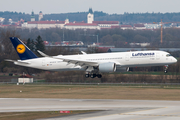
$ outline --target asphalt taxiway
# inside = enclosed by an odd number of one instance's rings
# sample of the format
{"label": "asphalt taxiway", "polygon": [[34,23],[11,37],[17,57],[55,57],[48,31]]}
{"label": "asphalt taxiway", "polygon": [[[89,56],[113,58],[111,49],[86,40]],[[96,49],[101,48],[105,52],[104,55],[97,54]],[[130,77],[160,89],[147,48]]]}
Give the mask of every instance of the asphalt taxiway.
{"label": "asphalt taxiway", "polygon": [[15,112],[36,111],[50,111],[71,110],[103,110],[101,111],[91,113],[74,115],[69,116],[52,118],[47,118],[43,120],[99,120],[121,120],[119,119],[128,120],[180,120],[180,101],[167,101],[145,100],[118,100],[90,99],[47,99],[27,98],[0,98],[0,112]]}

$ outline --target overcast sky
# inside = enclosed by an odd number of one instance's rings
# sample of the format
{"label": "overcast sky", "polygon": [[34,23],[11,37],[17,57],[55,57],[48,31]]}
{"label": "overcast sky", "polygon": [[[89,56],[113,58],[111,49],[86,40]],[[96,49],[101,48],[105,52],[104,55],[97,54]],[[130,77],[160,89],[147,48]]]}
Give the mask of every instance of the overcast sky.
{"label": "overcast sky", "polygon": [[37,14],[41,11],[45,14],[58,13],[79,12],[83,12],[88,11],[89,7],[92,7],[93,11],[102,11],[111,14],[115,13],[119,14],[123,14],[124,12],[135,13],[139,12],[140,13],[150,12],[149,13],[155,12],[155,13],[159,12],[163,13],[170,12],[180,12],[180,0],[0,0],[0,11],[7,11],[31,13],[33,9],[36,15]]}

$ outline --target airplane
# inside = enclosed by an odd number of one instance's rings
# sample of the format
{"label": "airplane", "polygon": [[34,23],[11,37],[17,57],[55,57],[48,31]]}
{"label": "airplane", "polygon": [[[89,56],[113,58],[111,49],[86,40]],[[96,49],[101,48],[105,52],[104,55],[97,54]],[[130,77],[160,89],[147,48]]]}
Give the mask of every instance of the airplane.
{"label": "airplane", "polygon": [[76,70],[81,71],[85,71],[85,78],[90,78],[88,77],[95,78],[96,77],[101,78],[103,73],[124,72],[129,71],[129,67],[136,67],[155,66],[165,66],[165,73],[167,73],[167,71],[168,65],[173,64],[177,62],[176,58],[172,57],[168,52],[155,50],[145,51],[136,51],[124,52],[108,53],[88,54],[82,51],[82,54],[74,55],[64,55],[50,56],[40,51],[37,51],[44,57],[37,57],[20,39],[16,37],[10,37],[10,39],[15,49],[21,60],[11,60],[7,59],[4,61],[8,61],[12,62],[17,65],[33,68],[51,71],[71,71]]}

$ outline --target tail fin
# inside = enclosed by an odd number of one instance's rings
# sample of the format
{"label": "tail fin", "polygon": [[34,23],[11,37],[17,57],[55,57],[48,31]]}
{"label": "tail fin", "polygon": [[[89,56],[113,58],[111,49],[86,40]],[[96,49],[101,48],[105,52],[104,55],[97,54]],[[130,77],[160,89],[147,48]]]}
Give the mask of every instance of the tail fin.
{"label": "tail fin", "polygon": [[19,38],[15,37],[10,37],[10,39],[15,49],[21,60],[25,60],[30,59],[39,58],[24,44]]}

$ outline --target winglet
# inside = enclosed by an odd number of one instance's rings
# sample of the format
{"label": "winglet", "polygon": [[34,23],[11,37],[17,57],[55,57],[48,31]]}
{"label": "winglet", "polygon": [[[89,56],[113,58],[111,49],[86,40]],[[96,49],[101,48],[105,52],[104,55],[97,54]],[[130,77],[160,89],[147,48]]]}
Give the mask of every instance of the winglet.
{"label": "winglet", "polygon": [[83,51],[80,52],[84,55],[87,55],[87,53]]}
{"label": "winglet", "polygon": [[41,55],[45,57],[52,57],[48,55],[47,55],[39,50],[36,51]]}

